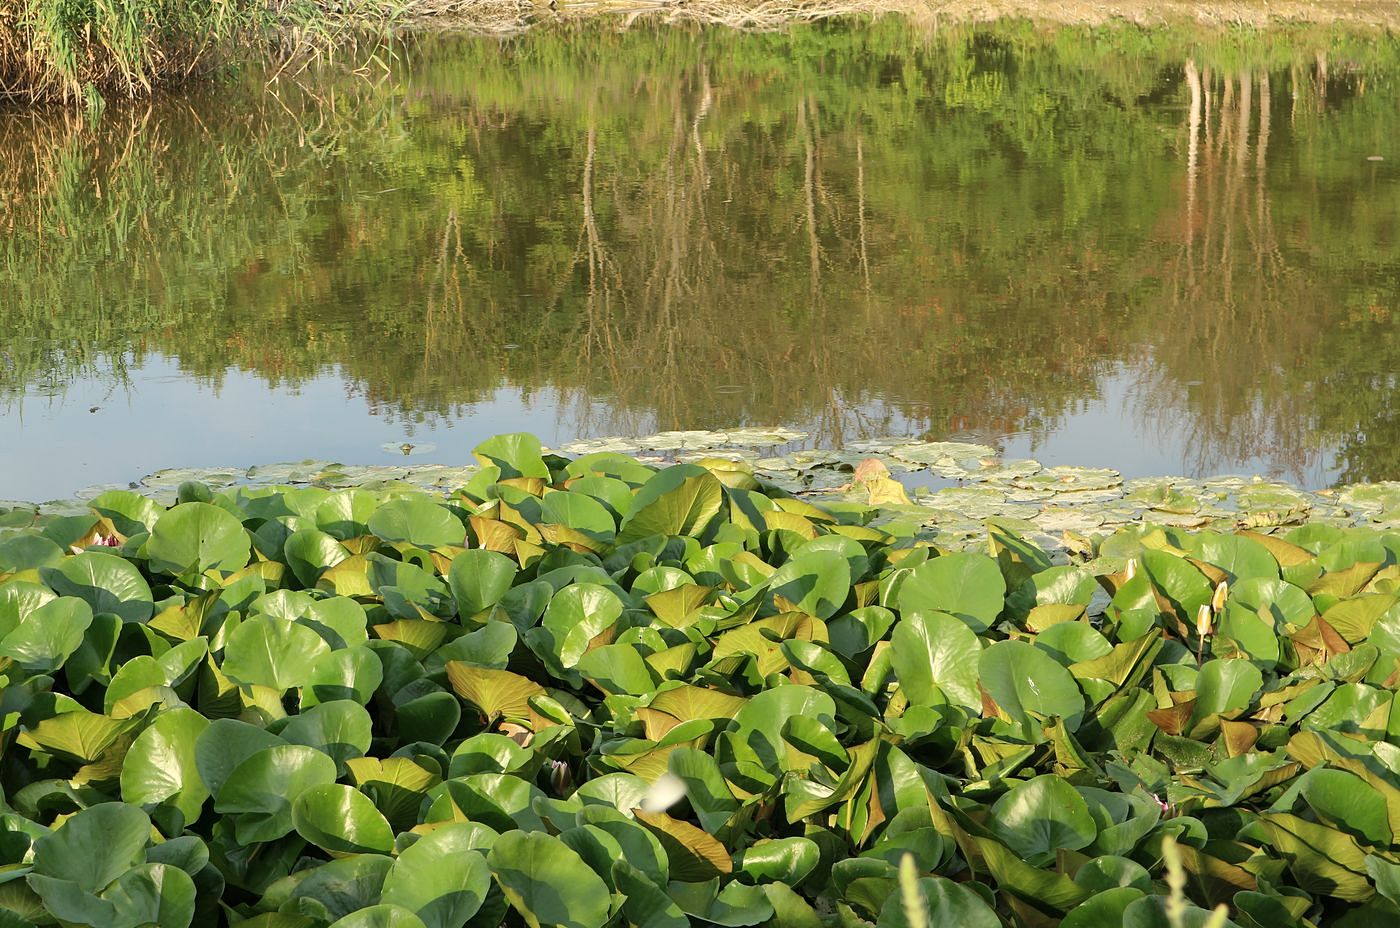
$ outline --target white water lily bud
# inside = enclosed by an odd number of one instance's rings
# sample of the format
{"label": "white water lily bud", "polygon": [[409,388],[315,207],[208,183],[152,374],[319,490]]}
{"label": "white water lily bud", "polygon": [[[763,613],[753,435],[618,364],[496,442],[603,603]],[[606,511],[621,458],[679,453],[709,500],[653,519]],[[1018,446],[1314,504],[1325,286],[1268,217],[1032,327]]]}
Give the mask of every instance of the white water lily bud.
{"label": "white water lily bud", "polygon": [[671,773],[667,772],[658,777],[650,786],[641,803],[641,810],[652,813],[663,812],[678,802],[686,796],[687,790],[685,781]]}
{"label": "white water lily bud", "polygon": [[1215,589],[1211,604],[1211,608],[1214,613],[1219,614],[1223,609],[1226,603],[1228,596],[1228,586],[1226,581],[1222,580]]}
{"label": "white water lily bud", "polygon": [[1213,633],[1213,621],[1214,615],[1209,604],[1203,604],[1199,607],[1196,619],[1196,629],[1198,634],[1201,638],[1205,638],[1209,636]]}
{"label": "white water lily bud", "polygon": [[1128,561],[1126,569],[1126,576],[1127,580],[1131,580],[1136,576],[1137,570],[1137,558],[1133,558]]}

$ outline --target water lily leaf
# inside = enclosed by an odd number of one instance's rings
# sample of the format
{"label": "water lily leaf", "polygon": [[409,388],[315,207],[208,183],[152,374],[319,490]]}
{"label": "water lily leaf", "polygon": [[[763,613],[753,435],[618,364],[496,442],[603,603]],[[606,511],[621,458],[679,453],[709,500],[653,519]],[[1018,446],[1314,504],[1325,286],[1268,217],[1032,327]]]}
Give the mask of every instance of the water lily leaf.
{"label": "water lily leaf", "polygon": [[500,602],[502,598],[511,587],[520,569],[512,559],[498,552],[481,549],[472,549],[462,552],[453,559],[448,576],[448,582],[462,617],[473,616]]}
{"label": "water lily leaf", "polygon": [[535,696],[545,695],[545,689],[533,681],[511,672],[471,666],[458,661],[449,661],[444,668],[453,691],[477,710],[483,719],[491,720],[501,716],[512,718],[528,717],[530,712],[529,699]]}
{"label": "water lily leaf", "polygon": [[1254,539],[1242,535],[1205,532],[1189,537],[1189,549],[1202,560],[1226,573],[1228,581],[1232,584],[1253,578],[1272,579],[1278,578],[1280,569],[1277,561],[1266,547]]}
{"label": "water lily leaf", "polygon": [[1215,918],[1212,911],[1187,903],[1183,907],[1179,916],[1168,916],[1164,896],[1148,895],[1131,902],[1124,908],[1121,922],[1122,928],[1186,928],[1241,928],[1235,921],[1228,919],[1220,921]]}
{"label": "water lily leaf", "polygon": [[846,600],[851,580],[848,561],[840,554],[829,551],[814,551],[810,553],[805,550],[784,564],[767,579],[769,591],[775,598],[780,597],[791,604],[789,608],[825,619],[835,614]]}
{"label": "water lily leaf", "polygon": [[292,621],[261,615],[244,620],[229,636],[221,669],[230,679],[242,684],[265,686],[280,691],[307,685],[316,664],[330,649],[323,639],[311,629]]}
{"label": "water lily leaf", "polygon": [[1215,588],[1198,569],[1185,559],[1162,551],[1148,549],[1141,554],[1141,562],[1153,584],[1172,604],[1181,618],[1186,621],[1193,621],[1199,606],[1210,603]]}
{"label": "water lily leaf", "polygon": [[26,730],[19,737],[20,743],[34,747],[80,764],[95,764],[135,723],[128,719],[121,720],[90,712],[77,705],[68,710],[42,720]]}
{"label": "water lily leaf", "polygon": [[[739,803],[723,776],[718,763],[713,756],[700,750],[687,747],[680,747],[668,754],[668,771],[684,784],[686,798],[704,830],[712,834],[717,833],[739,809]],[[627,808],[635,807],[638,803],[634,803]]]}
{"label": "water lily leaf", "polygon": [[0,540],[0,574],[57,567],[64,560],[64,550],[59,545],[42,535],[25,533]]}
{"label": "water lily leaf", "polygon": [[335,921],[329,928],[424,928],[425,923],[410,910],[401,906],[388,904],[377,904],[352,912]]}
{"label": "water lily leaf", "polygon": [[1097,587],[1092,574],[1081,567],[1064,565],[1051,567],[1034,573],[1006,597],[1006,605],[1010,615],[1017,620],[1023,621],[1037,605],[1075,605],[1088,606]]}
{"label": "water lily leaf", "polygon": [[398,905],[415,913],[427,928],[460,928],[480,910],[491,887],[491,873],[484,856],[475,849],[476,833],[470,825],[449,824],[430,832],[402,851],[384,881],[382,899],[384,903]]}
{"label": "water lily leaf", "polygon": [[655,689],[657,681],[636,647],[630,644],[617,644],[598,647],[586,653],[578,660],[577,669],[579,673],[605,693],[640,696],[646,695]]}
{"label": "water lily leaf", "polygon": [[1273,670],[1282,655],[1279,636],[1272,621],[1261,617],[1268,612],[1257,613],[1236,602],[1227,602],[1224,612],[1219,616],[1215,639],[1211,643],[1211,653],[1220,657],[1244,656],[1263,670]]}
{"label": "water lily leaf", "polygon": [[533,753],[506,736],[492,732],[482,732],[463,741],[452,754],[450,761],[449,776],[455,778],[483,772],[508,773],[518,770],[527,765],[533,758]]}
{"label": "water lily leaf", "polygon": [[754,883],[779,882],[795,887],[815,868],[820,858],[820,849],[812,839],[800,837],[760,840],[741,851],[735,858],[734,865]]}
{"label": "water lily leaf", "polygon": [[1130,859],[1113,855],[1095,856],[1087,861],[1074,876],[1075,882],[1099,895],[1118,888],[1133,887],[1144,893],[1152,890],[1151,874],[1142,865]]}
{"label": "water lily leaf", "polygon": [[375,854],[360,854],[343,857],[298,872],[297,880],[275,884],[264,896],[264,904],[275,904],[285,894],[281,907],[295,911],[315,912],[319,922],[348,916],[374,905],[379,901],[383,884],[393,862],[386,856]]}
{"label": "water lily leaf", "polygon": [[[1306,716],[1302,727],[1313,729],[1369,733],[1380,738],[1392,697],[1391,693],[1360,683],[1337,686],[1323,703]],[[1366,727],[1368,722],[1378,710],[1383,710],[1370,729]]]}
{"label": "water lily leaf", "polygon": [[368,527],[371,533],[385,541],[404,543],[428,550],[462,545],[466,536],[464,525],[447,509],[425,496],[413,496],[391,500],[381,505],[369,518]]}
{"label": "water lily leaf", "polygon": [[244,567],[248,562],[251,550],[249,535],[237,518],[218,506],[201,502],[189,502],[172,507],[159,517],[145,546],[146,555],[153,571],[174,575],[198,574],[210,570],[232,573]]}
{"label": "water lily leaf", "polygon": [[1276,624],[1307,625],[1316,611],[1311,599],[1304,590],[1283,580],[1265,577],[1255,577],[1230,585],[1228,604],[1240,606],[1256,614],[1263,608]]}
{"label": "water lily leaf", "polygon": [[733,865],[728,851],[713,837],[695,826],[660,812],[649,812],[639,809],[632,810],[636,820],[645,826],[659,841],[669,861],[671,878],[677,881],[697,883],[731,872]]}
{"label": "water lily leaf", "polygon": [[1024,641],[1007,640],[994,643],[982,652],[979,663],[980,683],[997,705],[1017,723],[1028,740],[1036,741],[1039,725],[1036,719],[1062,718],[1067,729],[1072,732],[1078,729],[1085,712],[1084,696],[1070,672],[1045,652]]}
{"label": "water lily leaf", "polygon": [[310,707],[291,719],[280,731],[281,738],[292,744],[306,745],[330,757],[335,763],[339,773],[344,774],[346,760],[362,756],[370,750],[372,721],[364,707],[357,702],[349,700],[335,700]]}
{"label": "water lily leaf", "polygon": [[549,603],[541,626],[527,633],[526,641],[538,646],[537,651],[543,658],[556,660],[560,668],[569,669],[576,666],[595,638],[614,626],[622,616],[623,603],[613,591],[596,583],[574,583],[560,590]]}
{"label": "water lily leaf", "polygon": [[33,873],[40,876],[71,882],[82,892],[99,893],[120,876],[143,862],[151,827],[150,819],[137,807],[121,803],[101,803],[76,813],[55,830],[34,841]]}
{"label": "water lily leaf", "polygon": [[599,541],[611,541],[617,532],[617,520],[604,504],[591,496],[571,489],[567,491],[547,493],[541,501],[541,518],[544,523],[567,526]]}
{"label": "water lily leaf", "polygon": [[689,928],[690,922],[676,903],[643,873],[624,860],[617,860],[612,866],[612,877],[617,890],[626,897],[621,910],[623,918],[638,928]]}
{"label": "water lily leaf", "polygon": [[1058,849],[1077,850],[1086,847],[1094,841],[1098,831],[1084,798],[1064,779],[1053,773],[1033,778],[1011,789],[992,806],[989,825],[993,833],[1032,866],[1044,866],[1054,860]]}
{"label": "water lily leaf", "polygon": [[500,479],[530,477],[549,479],[551,475],[548,466],[543,459],[541,444],[536,437],[527,433],[515,433],[495,436],[479,444],[473,451],[473,456],[484,466],[494,466],[500,469]]}
{"label": "water lily leaf", "polygon": [[337,773],[334,761],[315,749],[301,745],[279,744],[256,752],[234,767],[215,795],[215,811],[231,816],[238,840],[249,845],[276,840],[292,831],[294,823],[292,815],[295,801],[307,790],[334,782]]}
{"label": "water lily leaf", "polygon": [[914,898],[910,900],[903,892],[890,896],[881,909],[878,924],[882,928],[916,928],[906,915],[906,908],[911,902],[919,907],[926,920],[924,926],[958,925],[962,928],[999,928],[1003,924],[994,911],[976,891],[942,877],[926,877],[916,881]]}
{"label": "water lily leaf", "polygon": [[1376,892],[1367,877],[1366,854],[1349,834],[1285,813],[1267,813],[1259,817],[1274,848],[1287,860],[1298,887],[1310,893],[1330,896],[1347,901],[1363,902]]}
{"label": "water lily leaf", "polygon": [[1247,708],[1255,695],[1264,684],[1260,670],[1251,662],[1243,660],[1212,660],[1203,665],[1196,682],[1196,699],[1188,729],[1215,715],[1223,715]]}
{"label": "water lily leaf", "polygon": [[979,664],[981,645],[972,629],[956,617],[942,612],[905,612],[891,636],[891,658],[901,691],[912,704],[933,706],[941,703],[940,696],[974,711],[980,710],[982,702],[979,686]]}
{"label": "water lily leaf", "polygon": [[1000,888],[1040,907],[1065,913],[1089,897],[1090,893],[1061,873],[1033,867],[996,840],[989,838],[972,838],[973,842],[981,853],[987,866]]}
{"label": "water lily leaf", "polygon": [[301,584],[307,588],[314,588],[323,573],[351,556],[351,552],[334,537],[326,533],[313,529],[305,529],[290,534],[282,546],[288,565]]}
{"label": "water lily leaf", "polygon": [[1321,616],[1344,640],[1351,644],[1359,643],[1368,637],[1379,620],[1400,603],[1400,596],[1388,594],[1364,594],[1339,602],[1326,609]]}
{"label": "water lily leaf", "polygon": [[894,612],[881,606],[868,606],[858,608],[836,618],[827,625],[832,648],[844,656],[853,660],[874,646],[888,634],[896,619]]}
{"label": "water lily leaf", "polygon": [[93,615],[88,604],[81,599],[62,597],[43,604],[34,610],[0,641],[0,655],[16,662],[27,671],[39,673],[53,672],[63,665],[84,643],[86,631],[93,622]]}
{"label": "water lily leaf", "polygon": [[[30,872],[25,879],[29,889],[39,901],[38,907],[40,920],[61,919],[68,924],[92,926],[114,924],[117,920],[117,914],[112,903],[80,888],[72,881],[53,878]],[[33,928],[34,922],[27,921],[20,923],[23,928]]]}
{"label": "water lily leaf", "polygon": [[367,646],[356,646],[327,652],[312,665],[303,689],[301,704],[304,709],[332,701],[348,699],[366,705],[383,682],[383,664]]}
{"label": "water lily leaf", "polygon": [[74,596],[86,602],[94,614],[111,613],[120,616],[124,622],[145,622],[153,613],[153,597],[149,586],[135,566],[118,555],[89,551],[65,559],[57,568],[43,570],[43,580],[61,596]]}
{"label": "water lily leaf", "polygon": [[756,694],[734,715],[735,729],[733,741],[742,745],[749,756],[766,770],[805,770],[811,758],[783,740],[782,732],[785,725],[792,717],[804,716],[817,721],[834,718],[836,710],[834,701],[824,692],[810,687],[796,686],[780,686]]}
{"label": "water lily leaf", "polygon": [[121,795],[125,802],[143,806],[168,803],[179,810],[185,823],[190,824],[198,819],[209,790],[199,775],[196,757],[196,740],[209,726],[209,721],[191,708],[174,708],[161,713],[135,740],[126,753],[120,776]]}
{"label": "water lily leaf", "polygon": [[292,822],[298,834],[309,842],[333,855],[373,853],[389,853],[393,850],[394,836],[390,825],[368,797],[351,787],[340,784],[328,783],[312,786],[299,794],[292,804],[291,814]]}
{"label": "water lily leaf", "polygon": [[400,739],[406,743],[421,742],[439,745],[447,741],[456,729],[461,718],[461,707],[449,692],[435,691],[395,706],[395,716]]}
{"label": "water lily leaf", "polygon": [[512,831],[499,836],[486,858],[497,882],[510,904],[531,928],[558,926],[562,928],[601,928],[610,919],[611,901],[608,886],[576,853],[557,838],[547,834]]}
{"label": "water lily leaf", "polygon": [[1392,902],[1400,902],[1400,864],[1393,863],[1385,860],[1377,855],[1368,855],[1366,859],[1366,868],[1375,885],[1378,892]]}
{"label": "water lily leaf", "polygon": [[127,490],[112,490],[101,494],[93,499],[89,505],[93,512],[109,520],[118,533],[126,537],[151,532],[162,510],[153,500],[146,496]]}
{"label": "water lily leaf", "polygon": [[[398,832],[410,829],[417,824],[427,791],[441,782],[440,765],[434,759],[421,755],[416,759],[403,756],[392,756],[382,760],[374,757],[362,757],[349,760],[346,764],[352,783],[370,798]],[[430,771],[425,764],[434,768]]]}
{"label": "water lily leaf", "polygon": [[935,558],[915,567],[900,586],[898,603],[901,614],[912,612],[943,612],[956,616],[976,632],[985,631],[996,619],[1004,606],[1005,582],[995,561],[985,555],[969,552],[962,552]]}
{"label": "water lily leaf", "polygon": [[1350,834],[1358,840],[1377,847],[1387,847],[1391,844],[1392,835],[1385,798],[1358,776],[1344,770],[1317,767],[1303,777],[1301,792],[1308,804],[1321,819]]}
{"label": "water lily leaf", "polygon": [[699,537],[720,513],[725,499],[723,484],[709,471],[693,464],[678,464],[656,473],[635,494],[631,509],[625,514],[616,541],[621,545],[654,535],[686,535]]}
{"label": "water lily leaf", "polygon": [[215,719],[196,738],[195,751],[196,765],[200,777],[212,795],[217,796],[235,768],[245,760],[260,751],[283,743],[280,738],[255,725],[232,719]]}
{"label": "water lily leaf", "polygon": [[701,883],[675,882],[668,887],[668,893],[682,911],[694,919],[728,928],[741,928],[765,923],[773,917],[774,911],[764,887],[748,885],[735,881],[728,883],[719,891],[717,879]]}
{"label": "water lily leaf", "polygon": [[1129,886],[1106,889],[1098,892],[1070,911],[1060,923],[1060,928],[1119,928],[1123,923],[1124,913],[1129,905],[1146,895],[1144,889]]}
{"label": "water lily leaf", "polygon": [[1058,661],[1068,667],[1101,659],[1112,654],[1114,646],[1096,629],[1084,622],[1063,622],[1051,626],[1037,635],[1034,641],[1035,646],[1045,651]]}
{"label": "water lily leaf", "polygon": [[545,826],[535,809],[535,802],[544,796],[537,787],[518,776],[505,774],[483,773],[446,781],[443,788],[452,805],[470,821],[479,821],[501,832],[516,828],[531,830],[543,830]]}
{"label": "water lily leaf", "polygon": [[374,494],[358,489],[343,489],[330,494],[318,506],[314,515],[314,521],[317,528],[334,538],[342,542],[372,534],[368,525],[369,519],[379,507],[380,501]]}
{"label": "water lily leaf", "polygon": [[102,893],[103,900],[112,904],[115,919],[107,924],[115,926],[139,926],[152,925],[161,928],[188,928],[194,917],[196,905],[196,888],[192,877],[176,867],[158,863],[151,863],[128,871]]}

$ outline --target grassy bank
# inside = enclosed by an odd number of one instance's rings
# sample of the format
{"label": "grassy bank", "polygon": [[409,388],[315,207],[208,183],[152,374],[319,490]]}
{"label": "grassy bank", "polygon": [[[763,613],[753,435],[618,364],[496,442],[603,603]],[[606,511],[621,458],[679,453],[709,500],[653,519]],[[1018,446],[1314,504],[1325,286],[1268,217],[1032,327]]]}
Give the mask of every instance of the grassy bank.
{"label": "grassy bank", "polygon": [[147,95],[156,85],[180,82],[251,46],[271,46],[285,54],[333,49],[346,34],[433,25],[497,33],[519,31],[545,20],[613,15],[627,25],[639,17],[730,25],[750,29],[773,29],[786,23],[845,15],[897,13],[942,23],[1021,18],[1087,25],[1118,21],[1142,25],[1175,22],[1258,27],[1281,23],[1344,23],[1400,30],[1400,6],[1367,0],[1253,2],[1202,2],[1179,0],[1129,0],[1111,5],[1079,2],[1046,3],[1041,0],[714,0],[590,0],[543,2],[524,0],[9,0],[0,7],[0,102],[27,103],[56,100],[98,102],[102,97]]}
{"label": "grassy bank", "polygon": [[337,3],[330,0],[15,0],[0,7],[0,100],[31,102],[54,100],[94,102],[102,96],[143,96],[158,85],[180,82],[249,47],[270,45],[281,50],[329,49],[347,30],[384,28],[416,7],[421,13],[462,7],[456,0],[346,0]]}
{"label": "grassy bank", "polygon": [[21,0],[0,10],[0,95],[21,100],[60,98],[77,99],[100,90],[115,90],[132,95],[147,92],[157,83],[186,77],[208,59],[209,51],[243,35],[270,15],[267,0],[158,0]]}

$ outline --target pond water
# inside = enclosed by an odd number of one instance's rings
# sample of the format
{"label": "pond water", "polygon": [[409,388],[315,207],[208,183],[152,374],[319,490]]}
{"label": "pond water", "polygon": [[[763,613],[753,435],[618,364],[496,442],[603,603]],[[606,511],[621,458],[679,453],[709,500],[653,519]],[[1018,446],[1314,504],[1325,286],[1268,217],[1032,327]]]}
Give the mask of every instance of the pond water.
{"label": "pond water", "polygon": [[1400,41],[1312,30],[1238,34],[1047,29],[1026,25],[933,28],[890,20],[805,26],[763,35],[642,24],[543,29],[513,39],[425,36],[386,59],[284,72],[275,82],[260,69],[148,106],[113,106],[95,123],[61,114],[0,114],[0,497],[44,499],[163,468],[322,458],[391,464],[408,443],[416,461],[463,462],[483,436],[530,429],[546,440],[750,424],[795,426],[826,447],[885,434],[980,440],[1044,462],[1112,466],[1129,475],[1264,473],[1314,486],[1400,476]]}

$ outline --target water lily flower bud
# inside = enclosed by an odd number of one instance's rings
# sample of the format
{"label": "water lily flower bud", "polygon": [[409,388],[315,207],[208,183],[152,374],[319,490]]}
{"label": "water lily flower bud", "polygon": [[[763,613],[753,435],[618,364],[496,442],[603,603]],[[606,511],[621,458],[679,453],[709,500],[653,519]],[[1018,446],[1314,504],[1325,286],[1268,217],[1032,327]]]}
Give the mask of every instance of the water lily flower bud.
{"label": "water lily flower bud", "polygon": [[1222,580],[1215,589],[1211,604],[1211,608],[1214,613],[1218,615],[1223,609],[1228,597],[1228,586],[1226,581]]}
{"label": "water lily flower bud", "polygon": [[1199,607],[1196,619],[1196,629],[1198,634],[1201,638],[1205,638],[1209,636],[1213,633],[1213,622],[1214,614],[1209,604],[1203,604]]}
{"label": "water lily flower bud", "polygon": [[561,796],[566,795],[572,791],[573,783],[571,771],[566,763],[557,760],[551,762],[549,776],[550,784],[556,795]]}
{"label": "water lily flower bud", "polygon": [[1126,576],[1127,580],[1131,580],[1136,576],[1137,568],[1137,562],[1136,558],[1133,558],[1128,561],[1126,569]]}

